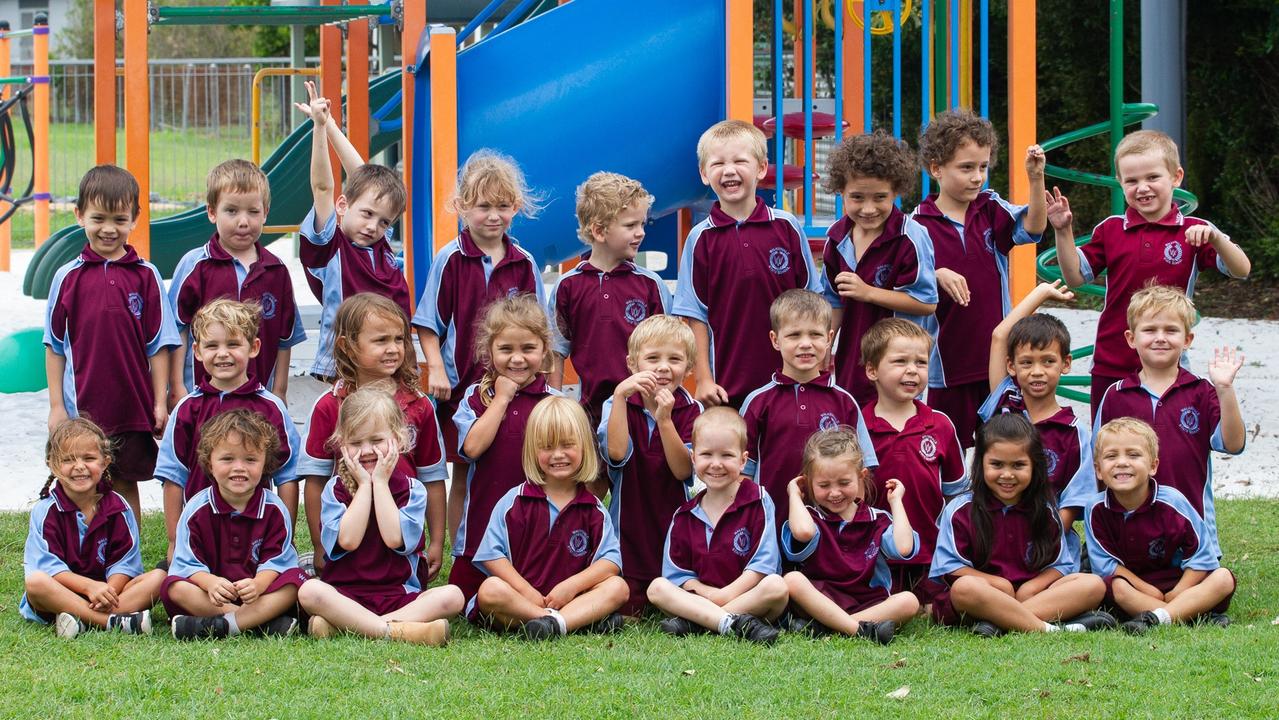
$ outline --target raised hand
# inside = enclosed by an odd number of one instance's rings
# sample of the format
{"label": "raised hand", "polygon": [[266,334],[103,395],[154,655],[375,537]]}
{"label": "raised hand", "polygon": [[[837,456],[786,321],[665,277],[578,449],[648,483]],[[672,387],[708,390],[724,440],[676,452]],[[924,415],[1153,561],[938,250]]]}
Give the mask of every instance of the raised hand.
{"label": "raised hand", "polygon": [[1058,187],[1054,186],[1052,193],[1045,191],[1045,197],[1047,208],[1047,215],[1049,222],[1055,229],[1062,230],[1071,229],[1073,222],[1073,214],[1070,208],[1067,196],[1063,195]]}
{"label": "raised hand", "polygon": [[1208,366],[1208,376],[1214,387],[1219,388],[1227,388],[1232,387],[1234,380],[1244,361],[1244,356],[1242,352],[1237,352],[1233,347],[1224,346],[1214,350],[1214,355]]}

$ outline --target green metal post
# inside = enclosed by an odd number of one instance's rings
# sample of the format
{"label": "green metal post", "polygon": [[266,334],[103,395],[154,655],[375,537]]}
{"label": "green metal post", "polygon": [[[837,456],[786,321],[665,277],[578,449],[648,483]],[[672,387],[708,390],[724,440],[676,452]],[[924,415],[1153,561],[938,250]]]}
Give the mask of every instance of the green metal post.
{"label": "green metal post", "polygon": [[[1124,125],[1123,114],[1123,89],[1124,67],[1123,44],[1123,0],[1110,0],[1109,7],[1110,36],[1109,59],[1110,91],[1110,139],[1112,171],[1117,177],[1117,168],[1114,164],[1114,151],[1122,138]],[[1111,191],[1111,212],[1120,215],[1124,209],[1123,190],[1115,186]]]}

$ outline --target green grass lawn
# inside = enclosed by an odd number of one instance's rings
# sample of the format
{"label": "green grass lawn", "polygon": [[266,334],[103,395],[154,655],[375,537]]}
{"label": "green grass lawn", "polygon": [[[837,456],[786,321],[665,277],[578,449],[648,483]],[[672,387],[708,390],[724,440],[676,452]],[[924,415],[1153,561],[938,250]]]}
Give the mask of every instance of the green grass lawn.
{"label": "green grass lawn", "polygon": [[[938,717],[1273,717],[1279,714],[1279,628],[1271,624],[1279,609],[1279,501],[1225,501],[1218,504],[1223,543],[1240,582],[1229,628],[1165,628],[1138,639],[1115,632],[1082,635],[1024,636],[987,640],[915,620],[890,647],[878,647],[861,640],[786,635],[771,649],[717,637],[667,638],[650,622],[610,637],[574,637],[536,646],[454,624],[454,643],[440,650],[348,638],[334,640],[237,638],[218,642],[178,643],[162,632],[146,639],[94,632],[70,642],[57,639],[50,628],[24,622],[18,615],[26,515],[0,513],[0,715],[7,717],[444,717],[849,717],[852,712],[867,716]],[[146,559],[153,564],[164,546],[162,517],[153,513],[144,519]],[[885,697],[905,685],[911,689],[903,700]]]}

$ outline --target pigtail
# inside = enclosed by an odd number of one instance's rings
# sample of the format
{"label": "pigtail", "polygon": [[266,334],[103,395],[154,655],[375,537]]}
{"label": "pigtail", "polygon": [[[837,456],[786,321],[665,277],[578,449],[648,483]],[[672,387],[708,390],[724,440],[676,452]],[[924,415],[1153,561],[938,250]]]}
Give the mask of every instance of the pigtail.
{"label": "pigtail", "polygon": [[45,484],[38,495],[39,499],[45,499],[51,496],[51,487],[57,478],[51,473],[50,473]]}
{"label": "pigtail", "polygon": [[495,383],[497,374],[495,370],[490,367],[486,369],[484,374],[479,381],[478,393],[483,407],[489,407],[495,397]]}

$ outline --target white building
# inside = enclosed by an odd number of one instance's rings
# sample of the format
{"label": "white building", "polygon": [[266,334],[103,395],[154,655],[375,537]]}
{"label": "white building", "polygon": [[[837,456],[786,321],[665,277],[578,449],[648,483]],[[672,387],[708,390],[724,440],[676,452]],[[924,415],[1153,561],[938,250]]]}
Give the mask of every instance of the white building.
{"label": "white building", "polygon": [[[35,15],[40,11],[48,14],[52,32],[56,36],[60,19],[66,18],[72,6],[72,0],[0,0],[0,20],[7,20],[14,31],[31,27]],[[30,64],[32,55],[32,39],[28,37],[19,39],[11,44],[11,63],[16,64]]]}

